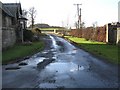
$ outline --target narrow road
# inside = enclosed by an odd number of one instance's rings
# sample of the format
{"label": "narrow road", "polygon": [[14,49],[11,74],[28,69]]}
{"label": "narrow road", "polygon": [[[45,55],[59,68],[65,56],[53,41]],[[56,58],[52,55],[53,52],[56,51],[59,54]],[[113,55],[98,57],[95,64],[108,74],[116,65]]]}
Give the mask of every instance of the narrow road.
{"label": "narrow road", "polygon": [[[43,38],[46,42],[46,49],[43,51],[36,54],[25,60],[18,63],[11,64],[7,65],[3,65],[2,74],[3,72],[3,88],[117,88],[118,86],[118,67],[114,65],[104,62],[104,60],[99,60],[101,59],[96,58],[90,54],[74,46],[67,41],[59,37],[52,35],[48,35],[48,37]],[[20,67],[16,69],[5,69],[10,67]],[[20,65],[20,63],[25,63],[28,65]]]}

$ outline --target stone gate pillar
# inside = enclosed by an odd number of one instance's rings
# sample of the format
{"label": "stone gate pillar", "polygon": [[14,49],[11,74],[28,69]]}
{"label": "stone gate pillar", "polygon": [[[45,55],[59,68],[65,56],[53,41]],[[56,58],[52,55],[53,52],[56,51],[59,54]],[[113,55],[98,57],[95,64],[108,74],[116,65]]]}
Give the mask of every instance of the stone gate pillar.
{"label": "stone gate pillar", "polygon": [[106,24],[106,41],[108,44],[108,34],[109,24]]}

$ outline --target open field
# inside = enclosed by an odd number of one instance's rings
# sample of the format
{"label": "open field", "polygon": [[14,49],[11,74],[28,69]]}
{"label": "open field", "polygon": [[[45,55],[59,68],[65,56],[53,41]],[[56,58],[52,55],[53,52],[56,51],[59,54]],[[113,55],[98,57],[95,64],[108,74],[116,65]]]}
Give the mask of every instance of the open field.
{"label": "open field", "polygon": [[87,51],[99,56],[100,56],[113,63],[118,64],[119,63],[120,65],[120,61],[118,61],[118,48],[120,48],[116,45],[109,45],[105,43],[101,42],[98,42],[88,41],[83,38],[72,37],[70,36],[66,36],[66,38],[78,44],[79,46]]}

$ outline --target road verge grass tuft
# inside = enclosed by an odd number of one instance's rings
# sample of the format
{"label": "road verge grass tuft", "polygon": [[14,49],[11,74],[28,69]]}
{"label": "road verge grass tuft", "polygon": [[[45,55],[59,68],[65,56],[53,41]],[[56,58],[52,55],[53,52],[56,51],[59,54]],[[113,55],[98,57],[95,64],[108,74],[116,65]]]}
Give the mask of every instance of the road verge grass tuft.
{"label": "road verge grass tuft", "polygon": [[23,58],[23,57],[31,55],[42,50],[43,50],[44,46],[44,43],[41,41],[37,41],[39,42],[34,42],[30,45],[16,44],[11,48],[10,48],[7,50],[2,52],[2,63],[5,64],[9,62],[13,61],[17,59]]}

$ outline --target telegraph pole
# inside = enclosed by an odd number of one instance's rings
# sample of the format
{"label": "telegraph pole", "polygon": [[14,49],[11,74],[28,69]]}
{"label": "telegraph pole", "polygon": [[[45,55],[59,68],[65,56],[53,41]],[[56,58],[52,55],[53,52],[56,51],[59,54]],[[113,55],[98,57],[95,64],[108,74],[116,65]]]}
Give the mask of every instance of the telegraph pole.
{"label": "telegraph pole", "polygon": [[80,17],[79,15],[80,23],[80,29],[82,29],[82,25],[81,14],[81,7],[80,10]]}
{"label": "telegraph pole", "polygon": [[81,4],[73,4],[77,6],[78,19],[78,24],[77,22],[78,26],[78,30],[80,28],[82,28],[81,25],[81,8],[79,8],[79,5],[83,5]]}

